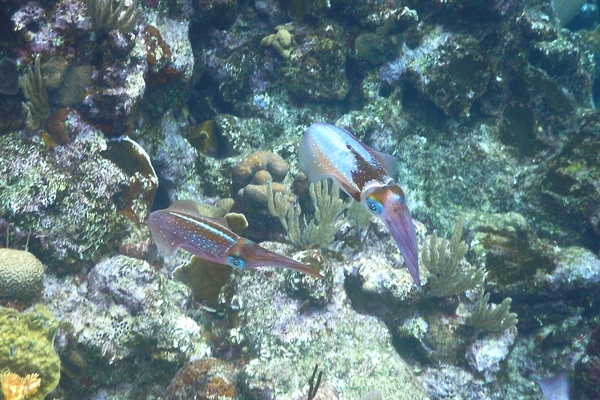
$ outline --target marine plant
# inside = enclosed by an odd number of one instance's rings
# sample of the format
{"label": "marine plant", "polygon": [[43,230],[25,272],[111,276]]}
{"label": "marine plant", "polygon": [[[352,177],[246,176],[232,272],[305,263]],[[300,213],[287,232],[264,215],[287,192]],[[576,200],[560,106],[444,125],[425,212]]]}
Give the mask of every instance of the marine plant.
{"label": "marine plant", "polygon": [[465,242],[461,241],[462,225],[462,221],[458,221],[450,239],[439,238],[434,234],[424,241],[421,252],[421,258],[422,262],[427,268],[430,273],[427,286],[427,297],[445,297],[452,296],[463,293],[467,290],[483,283],[486,275],[482,268],[477,268],[468,263],[464,258],[468,250],[468,246]]}
{"label": "marine plant", "polygon": [[92,27],[96,35],[96,39],[101,39],[108,33],[113,30],[118,30],[123,33],[129,31],[137,22],[141,14],[141,12],[135,0],[128,5],[125,0],[84,0],[87,9],[92,23]]}
{"label": "marine plant", "polygon": [[39,128],[40,124],[50,115],[50,108],[46,86],[40,67],[40,57],[36,56],[34,61],[34,65],[33,69],[29,69],[19,80],[19,85],[27,101],[21,104],[26,122],[26,128],[33,130]]}
{"label": "marine plant", "polygon": [[350,203],[341,199],[339,195],[339,188],[335,185],[330,185],[327,180],[309,184],[309,191],[314,209],[314,218],[307,223],[300,206],[296,204],[293,206],[289,204],[282,193],[274,193],[272,188],[268,188],[268,211],[280,220],[283,226],[287,231],[287,239],[296,246],[312,244],[322,248],[329,248],[334,240],[335,234],[339,227],[341,214],[348,208]]}
{"label": "marine plant", "polygon": [[490,293],[484,293],[481,289],[479,300],[475,303],[474,308],[469,316],[465,319],[465,325],[475,328],[475,336],[482,332],[498,332],[503,331],[508,328],[515,325],[518,321],[517,314],[510,312],[511,298],[506,298],[498,305],[488,304]]}

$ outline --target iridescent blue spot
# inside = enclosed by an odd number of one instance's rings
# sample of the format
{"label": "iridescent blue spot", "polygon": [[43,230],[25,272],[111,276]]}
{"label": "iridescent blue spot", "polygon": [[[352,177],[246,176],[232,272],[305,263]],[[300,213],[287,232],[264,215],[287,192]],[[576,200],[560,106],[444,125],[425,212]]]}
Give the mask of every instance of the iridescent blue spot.
{"label": "iridescent blue spot", "polygon": [[377,215],[381,215],[383,211],[383,207],[381,203],[376,200],[372,197],[369,197],[366,202],[367,204],[368,210]]}
{"label": "iridescent blue spot", "polygon": [[238,269],[242,269],[246,267],[246,262],[242,259],[238,257],[233,256],[229,256],[227,261],[228,265],[234,268]]}

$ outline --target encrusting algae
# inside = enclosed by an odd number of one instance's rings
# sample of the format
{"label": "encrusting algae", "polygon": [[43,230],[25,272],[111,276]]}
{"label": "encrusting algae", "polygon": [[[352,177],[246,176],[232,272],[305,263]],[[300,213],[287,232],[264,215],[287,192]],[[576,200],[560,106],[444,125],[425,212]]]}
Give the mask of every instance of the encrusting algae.
{"label": "encrusting algae", "polygon": [[23,400],[28,398],[32,395],[37,392],[41,384],[41,380],[38,374],[29,374],[24,377],[22,377],[12,372],[7,372],[1,377],[2,393],[5,400]]}
{"label": "encrusting algae", "polygon": [[[26,399],[37,400],[43,400],[58,384],[60,377],[60,361],[53,347],[53,341],[58,324],[47,308],[41,305],[35,305],[28,311],[21,313],[13,309],[0,307],[0,376],[2,372],[2,389],[4,393],[4,400]],[[37,379],[37,386],[33,383]]]}

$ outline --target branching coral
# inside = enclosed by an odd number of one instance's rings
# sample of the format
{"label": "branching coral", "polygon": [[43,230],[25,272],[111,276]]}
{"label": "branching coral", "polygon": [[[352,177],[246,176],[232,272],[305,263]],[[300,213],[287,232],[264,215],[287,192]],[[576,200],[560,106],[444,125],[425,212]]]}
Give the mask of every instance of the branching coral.
{"label": "branching coral", "polygon": [[309,186],[309,191],[315,210],[314,219],[307,224],[303,232],[303,238],[305,242],[315,244],[325,248],[330,246],[333,242],[335,234],[339,227],[339,216],[349,206],[339,196],[339,187],[336,185],[329,185],[328,181],[323,180]]}
{"label": "branching coral", "polygon": [[41,122],[49,116],[50,112],[50,107],[44,79],[41,72],[39,56],[35,58],[33,70],[31,69],[23,76],[19,80],[19,85],[23,92],[25,97],[28,101],[22,104],[26,120],[26,125],[28,129],[36,129],[40,126]]}
{"label": "branching coral", "polygon": [[140,16],[141,12],[135,0],[128,4],[125,0],[116,1],[114,0],[84,0],[92,23],[92,27],[98,38],[102,37],[109,32],[113,30],[118,30],[124,33],[130,30],[137,22]]}
{"label": "branching coral", "polygon": [[1,378],[2,394],[4,395],[4,399],[9,400],[24,400],[28,398],[32,395],[37,392],[41,384],[41,380],[38,374],[29,374],[24,377],[22,377],[17,374],[10,372],[6,372]]}
{"label": "branching coral", "polygon": [[430,275],[427,287],[429,297],[446,297],[456,295],[464,292],[482,283],[485,278],[485,272],[480,268],[476,268],[470,265],[464,258],[468,250],[468,246],[465,242],[461,241],[462,224],[459,220],[449,241],[442,238],[438,238],[435,234],[423,243],[421,255],[422,263],[428,268]]}
{"label": "branching coral", "polygon": [[301,215],[301,209],[299,205],[291,206],[282,193],[275,193],[269,186],[268,193],[268,208],[270,213],[278,218],[288,233],[287,238],[295,245],[313,244],[323,248],[329,247],[333,242],[335,233],[339,227],[339,218],[343,211],[349,207],[349,203],[342,200],[339,196],[339,188],[334,185],[329,185],[327,181],[321,181],[309,186],[309,192],[315,209],[314,218],[307,224]]}
{"label": "branching coral", "polygon": [[287,216],[289,212],[291,212],[292,205],[290,203],[286,195],[282,192],[275,192],[272,187],[272,184],[267,184],[267,207],[270,214],[278,218],[285,230],[289,232],[289,228],[287,222]]}
{"label": "branching coral", "polygon": [[493,331],[502,331],[514,325],[518,322],[517,314],[510,312],[511,298],[505,298],[500,305],[488,304],[490,293],[485,294],[481,291],[479,299],[476,303],[474,308],[470,315],[466,318],[465,325],[472,326],[475,330],[475,336],[482,332]]}

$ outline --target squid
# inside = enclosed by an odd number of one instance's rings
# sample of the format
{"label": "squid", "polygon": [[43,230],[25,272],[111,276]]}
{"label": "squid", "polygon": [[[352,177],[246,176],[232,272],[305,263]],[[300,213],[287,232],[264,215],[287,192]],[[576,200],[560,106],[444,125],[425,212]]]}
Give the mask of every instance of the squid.
{"label": "squid", "polygon": [[329,178],[351,197],[362,205],[372,214],[382,219],[388,228],[403,257],[411,277],[417,286],[421,286],[419,271],[417,240],[413,223],[404,192],[394,179],[397,161],[395,157],[378,152],[359,141],[356,137],[346,130],[326,123],[314,123],[306,130],[300,142],[298,155],[300,168],[311,182]]}
{"label": "squid", "polygon": [[267,266],[291,269],[320,278],[324,276],[303,264],[265,249],[249,239],[240,236],[230,230],[225,219],[202,216],[199,212],[195,202],[187,200],[172,203],[169,208],[152,212],[149,217],[148,224],[152,235],[160,253],[166,256],[171,256],[177,248],[181,248],[203,259],[238,269],[243,269]]}

